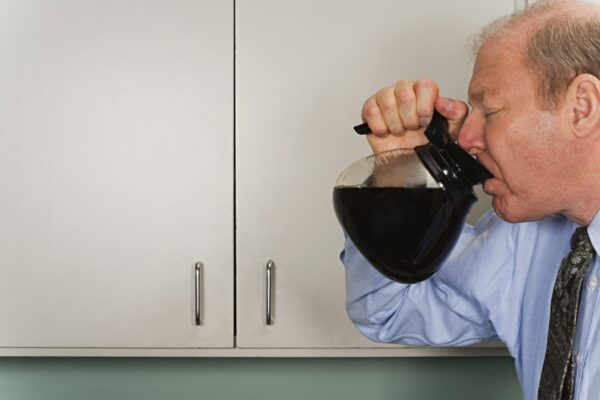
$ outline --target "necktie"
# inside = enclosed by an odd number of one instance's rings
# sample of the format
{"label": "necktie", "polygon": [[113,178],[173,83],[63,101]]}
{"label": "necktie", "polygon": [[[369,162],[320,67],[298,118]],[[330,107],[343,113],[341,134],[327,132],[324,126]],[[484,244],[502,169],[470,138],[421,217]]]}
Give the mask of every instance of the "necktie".
{"label": "necktie", "polygon": [[575,334],[576,323],[582,283],[595,252],[585,227],[581,227],[576,229],[571,239],[571,250],[561,263],[554,287],[551,302],[551,310],[547,346],[538,393],[538,400],[572,400],[574,379],[574,369],[572,357],[572,350]]}

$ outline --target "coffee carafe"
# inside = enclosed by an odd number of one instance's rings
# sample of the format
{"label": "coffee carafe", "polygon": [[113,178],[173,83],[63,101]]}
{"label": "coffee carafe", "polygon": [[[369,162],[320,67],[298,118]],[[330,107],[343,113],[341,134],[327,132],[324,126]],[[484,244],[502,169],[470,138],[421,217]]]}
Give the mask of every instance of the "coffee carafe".
{"label": "coffee carafe", "polygon": [[[491,173],[453,141],[448,132],[448,121],[435,110],[431,120],[424,133],[430,143],[410,149],[396,149],[377,153],[352,163],[339,176],[335,184],[333,195],[335,213],[346,234],[365,258],[383,275],[393,280],[404,283],[415,283],[426,279],[437,271],[456,243],[469,210],[477,200],[472,187],[492,177]],[[358,134],[370,134],[367,123],[354,128]]]}

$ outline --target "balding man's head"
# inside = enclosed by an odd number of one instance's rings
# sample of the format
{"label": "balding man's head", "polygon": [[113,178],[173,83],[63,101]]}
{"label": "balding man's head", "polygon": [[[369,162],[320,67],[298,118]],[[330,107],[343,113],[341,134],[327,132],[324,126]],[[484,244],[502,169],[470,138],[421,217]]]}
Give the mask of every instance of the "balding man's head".
{"label": "balding man's head", "polygon": [[538,99],[541,107],[551,109],[560,104],[560,97],[574,78],[578,75],[585,73],[600,77],[600,7],[579,0],[550,0],[537,2],[524,10],[509,16],[501,18],[486,26],[473,41],[472,48],[475,53],[488,42],[504,41],[511,42],[520,52],[514,55],[522,58],[523,63],[529,67],[534,74],[538,83]]}

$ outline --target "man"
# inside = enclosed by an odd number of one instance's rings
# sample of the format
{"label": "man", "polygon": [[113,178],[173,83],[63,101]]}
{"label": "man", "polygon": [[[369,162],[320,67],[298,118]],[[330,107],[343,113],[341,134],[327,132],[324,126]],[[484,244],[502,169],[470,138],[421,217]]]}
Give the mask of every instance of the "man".
{"label": "man", "polygon": [[[404,343],[412,345],[460,346],[491,339],[502,339],[514,359],[525,399],[548,398],[600,399],[600,314],[597,280],[600,273],[600,260],[590,255],[580,291],[573,342],[563,367],[557,364],[555,351],[546,351],[558,341],[548,325],[570,325],[554,311],[573,301],[557,296],[550,310],[562,258],[580,261],[579,254],[569,253],[571,236],[577,227],[586,227],[593,248],[600,248],[600,160],[600,11],[598,7],[577,1],[557,1],[538,3],[517,15],[496,22],[484,30],[480,39],[468,95],[472,109],[460,101],[438,96],[438,86],[432,80],[404,81],[379,91],[365,102],[362,115],[373,132],[367,139],[375,152],[398,147],[411,147],[423,143],[423,126],[427,125],[434,107],[449,120],[449,125],[460,146],[476,157],[495,177],[484,182],[484,191],[493,197],[493,211],[482,217],[475,227],[466,226],[450,257],[432,278],[417,284],[405,285],[390,281],[371,268],[349,239],[341,256],[347,275],[347,313],[363,334],[375,341]],[[571,274],[570,263],[560,273]],[[561,378],[552,376],[558,370]]]}

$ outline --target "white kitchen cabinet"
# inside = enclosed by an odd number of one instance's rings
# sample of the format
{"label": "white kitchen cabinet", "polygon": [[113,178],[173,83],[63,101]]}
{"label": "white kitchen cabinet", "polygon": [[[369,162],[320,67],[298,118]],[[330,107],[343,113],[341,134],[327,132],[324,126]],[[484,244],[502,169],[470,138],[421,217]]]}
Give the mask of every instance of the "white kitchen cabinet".
{"label": "white kitchen cabinet", "polygon": [[[448,4],[437,1],[377,0],[373,2],[236,0],[235,60],[234,55],[234,3],[211,0],[107,0],[0,0],[0,240],[0,355],[347,356],[423,355],[423,350],[407,349],[391,353],[389,347],[372,343],[359,334],[344,313],[344,270],[338,258],[344,240],[331,206],[332,186],[339,171],[369,151],[364,139],[352,133],[352,125],[360,122],[361,102],[375,90],[403,78],[435,77],[444,95],[464,98],[472,64],[464,48],[465,38],[494,17],[511,12],[518,2],[506,0],[489,3],[461,0]],[[266,325],[266,266],[273,259],[272,324]],[[200,281],[201,326],[195,324],[196,293],[194,265],[204,263]],[[435,355],[467,354],[439,350]]]}
{"label": "white kitchen cabinet", "polygon": [[[344,308],[344,272],[338,256],[343,246],[343,235],[333,213],[331,195],[336,175],[352,161],[370,152],[364,138],[353,133],[352,126],[359,123],[362,102],[376,90],[402,79],[434,78],[440,85],[442,95],[465,99],[472,63],[464,41],[486,23],[515,9],[513,0],[486,2],[467,0],[444,2],[436,0],[378,0],[367,3],[342,1],[236,0],[236,111],[237,307],[237,345],[242,348],[343,348],[382,347],[362,337],[347,318]],[[266,324],[266,265],[269,259],[275,263],[272,290],[272,324]]]}
{"label": "white kitchen cabinet", "polygon": [[[225,348],[234,346],[233,322],[233,1],[160,0],[96,1],[64,0],[0,0],[0,254],[0,348],[31,348],[16,354],[35,354],[33,348]],[[195,324],[195,263],[203,262],[200,286],[201,326]]]}

